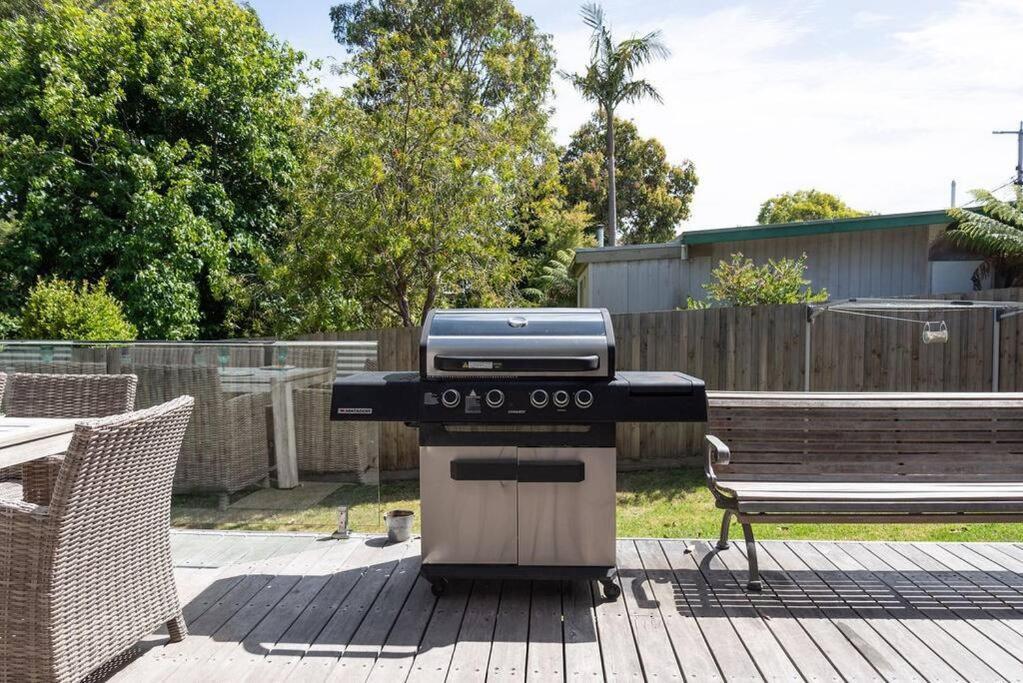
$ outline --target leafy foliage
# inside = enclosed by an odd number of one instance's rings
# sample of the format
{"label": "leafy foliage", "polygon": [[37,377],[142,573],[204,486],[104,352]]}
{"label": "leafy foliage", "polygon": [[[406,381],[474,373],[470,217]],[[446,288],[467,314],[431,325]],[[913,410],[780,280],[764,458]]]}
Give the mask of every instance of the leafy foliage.
{"label": "leafy foliage", "polygon": [[[531,18],[518,12],[510,0],[351,0],[334,6],[330,11],[335,39],[355,54],[377,53],[389,36],[400,35],[409,41],[410,50],[433,49],[439,42],[444,45],[441,68],[461,76],[457,96],[466,109],[478,107],[480,112],[508,108],[544,114],[544,102],[549,90],[554,58],[550,37],[540,32]],[[366,98],[386,97],[388,92],[400,87],[401,71],[380,70],[375,89],[363,88],[362,93]]]}
{"label": "leafy foliage", "polygon": [[[280,275],[283,289],[324,293],[331,302],[362,301],[362,317],[373,324],[418,325],[431,307],[446,305],[491,305],[505,300],[519,278],[510,250],[516,240],[507,227],[514,217],[509,189],[522,163],[532,163],[522,153],[530,130],[512,118],[466,118],[455,94],[463,91],[462,75],[447,68],[445,41],[437,41],[428,49],[399,33],[379,37],[373,51],[356,55],[349,66],[354,80],[352,100],[322,94],[312,102],[312,124],[305,133],[311,162],[299,188],[301,220]],[[377,93],[375,105],[367,110],[356,105],[366,91]],[[390,86],[381,90],[380,73],[386,73]]]}
{"label": "leafy foliage", "polygon": [[812,189],[785,193],[768,199],[761,205],[756,222],[762,224],[771,224],[815,220],[849,218],[867,215],[866,213],[849,207],[838,196]]}
{"label": "leafy foliage", "polygon": [[804,278],[806,263],[805,253],[798,259],[769,260],[766,264],[759,266],[741,253],[732,254],[731,262],[721,261],[712,272],[715,281],[704,286],[712,300],[734,306],[749,306],[769,304],[784,304],[827,301],[828,297],[827,289],[812,290],[810,281]]}
{"label": "leafy foliage", "polygon": [[633,102],[648,98],[661,102],[661,96],[654,86],[645,80],[632,78],[639,68],[655,59],[665,59],[671,53],[661,41],[660,31],[651,32],[643,36],[634,36],[616,43],[601,6],[593,3],[583,5],[581,12],[584,23],[591,31],[591,60],[582,74],[562,73],[564,77],[586,97],[596,102],[603,109],[612,113],[619,104]]}
{"label": "leafy foliage", "polygon": [[19,337],[21,327],[20,320],[17,316],[7,313],[0,312],[0,339],[11,339]]}
{"label": "leafy foliage", "polygon": [[121,304],[107,290],[106,281],[100,280],[94,287],[83,281],[78,287],[73,282],[57,279],[39,281],[30,291],[23,309],[20,327],[22,336],[29,339],[77,340],[88,341],[113,340],[134,340],[137,333],[135,327],[126,320]]}
{"label": "leafy foliage", "polygon": [[77,0],[45,0],[40,14],[0,21],[0,212],[8,226],[0,234],[0,310],[16,310],[38,276],[95,281],[105,277],[144,337],[180,338],[223,335],[251,325],[249,287],[260,263],[275,246],[290,206],[286,195],[295,170],[293,144],[301,55],[267,35],[253,12],[229,0],[112,0],[97,5]]}
{"label": "leafy foliage", "polygon": [[[663,145],[654,138],[641,138],[634,123],[616,119],[614,130],[617,167],[617,204],[621,242],[631,244],[668,241],[674,237],[676,224],[689,218],[691,202],[698,180],[693,162],[686,160],[678,165],[668,163]],[[574,133],[562,159],[562,180],[568,191],[568,203],[581,203],[602,222],[606,223],[608,184],[604,169],[606,165],[606,150],[600,118],[595,116]]]}
{"label": "leafy foliage", "polygon": [[532,20],[518,13],[510,0],[355,0],[332,8],[335,36],[354,55],[343,71],[353,84],[337,95],[318,93],[309,103],[299,139],[302,170],[296,192],[299,215],[281,260],[271,265],[264,301],[270,332],[287,333],[351,327],[418,324],[430,307],[448,305],[490,305],[524,301],[522,292],[557,252],[584,243],[588,215],[565,204],[545,103],[554,61],[549,37],[538,32]]}
{"label": "leafy foliage", "polygon": [[41,13],[43,8],[43,0],[0,0],[0,20],[9,19],[24,15],[32,15]]}
{"label": "leafy foliage", "polygon": [[615,115],[618,104],[641,101],[647,97],[661,103],[662,98],[654,86],[644,79],[634,77],[640,67],[656,59],[666,59],[670,53],[661,40],[660,32],[656,31],[640,36],[632,36],[620,42],[616,42],[600,5],[593,3],[583,5],[581,12],[584,23],[591,31],[591,57],[586,69],[580,74],[560,72],[584,97],[596,103],[605,125],[605,158],[608,173],[607,210],[608,243],[613,246],[617,243]]}
{"label": "leafy foliage", "polygon": [[985,259],[974,279],[976,284],[982,275],[990,273],[995,275],[995,287],[1023,286],[1023,188],[1016,187],[1014,202],[1001,201],[988,191],[976,190],[972,192],[975,199],[981,202],[979,212],[954,207],[947,212],[954,222],[948,234],[955,243],[979,254]]}
{"label": "leafy foliage", "polygon": [[541,265],[536,273],[528,279],[528,287],[522,291],[525,297],[529,300],[542,306],[553,307],[572,307],[576,304],[577,280],[571,272],[571,268],[574,258],[574,250],[565,249],[557,252],[547,261]]}

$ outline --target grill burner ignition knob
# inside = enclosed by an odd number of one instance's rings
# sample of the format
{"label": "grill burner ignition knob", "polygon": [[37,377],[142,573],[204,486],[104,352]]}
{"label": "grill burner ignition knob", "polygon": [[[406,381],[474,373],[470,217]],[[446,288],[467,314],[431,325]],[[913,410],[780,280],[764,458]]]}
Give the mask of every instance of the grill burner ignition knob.
{"label": "grill burner ignition knob", "polygon": [[575,394],[575,402],[578,407],[583,409],[588,408],[593,404],[594,397],[591,391],[583,389],[577,391]]}
{"label": "grill burner ignition knob", "polygon": [[485,397],[486,403],[490,408],[496,409],[501,407],[505,401],[505,397],[502,391],[498,389],[492,389],[487,392]]}
{"label": "grill burner ignition knob", "polygon": [[570,398],[568,392],[563,390],[558,390],[553,393],[552,399],[555,406],[559,408],[564,408],[569,404]]}
{"label": "grill burner ignition knob", "polygon": [[454,408],[458,406],[461,400],[460,393],[454,389],[446,389],[441,396],[441,403],[447,408]]}
{"label": "grill burner ignition knob", "polygon": [[548,392],[542,389],[537,389],[530,393],[530,401],[533,407],[538,408],[543,408],[548,404],[549,398]]}

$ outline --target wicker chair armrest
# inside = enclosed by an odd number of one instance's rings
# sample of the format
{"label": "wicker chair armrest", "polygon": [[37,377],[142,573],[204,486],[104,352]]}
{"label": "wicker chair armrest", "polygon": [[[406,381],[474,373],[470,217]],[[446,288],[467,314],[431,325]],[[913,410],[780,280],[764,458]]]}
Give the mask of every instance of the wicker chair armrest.
{"label": "wicker chair armrest", "polygon": [[0,498],[0,528],[10,528],[15,525],[36,525],[44,523],[48,517],[49,507],[21,500]]}
{"label": "wicker chair armrest", "polygon": [[270,404],[270,394],[265,393],[247,393],[238,395],[226,400],[224,404],[229,415],[233,416],[238,415],[259,407],[264,407]]}
{"label": "wicker chair armrest", "polygon": [[27,462],[22,465],[23,491],[23,500],[37,505],[46,506],[50,504],[51,495],[61,468],[65,459],[63,455],[56,455]]}

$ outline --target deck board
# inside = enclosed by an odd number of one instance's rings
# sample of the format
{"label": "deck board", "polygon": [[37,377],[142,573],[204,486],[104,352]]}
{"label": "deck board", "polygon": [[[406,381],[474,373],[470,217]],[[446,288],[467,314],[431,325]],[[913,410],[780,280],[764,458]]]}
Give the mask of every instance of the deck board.
{"label": "deck board", "polygon": [[181,600],[191,635],[182,643],[170,644],[162,630],[142,640],[130,653],[136,658],[110,677],[114,681],[220,680],[269,681],[510,681],[545,680],[706,681],[735,680],[1023,680],[1023,546],[999,543],[938,543],[765,542],[759,548],[765,587],[760,595],[744,591],[747,567],[742,543],[720,552],[708,541],[621,539],[618,545],[620,600],[607,602],[596,582],[454,581],[439,600],[420,576],[419,540],[389,545],[378,538],[328,539],[312,535],[215,532],[174,532],[172,545]]}
{"label": "deck board", "polygon": [[[801,622],[802,615],[799,611],[799,603],[790,609],[788,604],[775,593],[773,585],[767,584],[761,593],[747,593],[748,599],[806,680],[825,681],[839,680],[841,676]],[[741,590],[748,580],[748,573],[745,558],[739,552],[721,552],[716,555],[730,572],[733,585]]]}

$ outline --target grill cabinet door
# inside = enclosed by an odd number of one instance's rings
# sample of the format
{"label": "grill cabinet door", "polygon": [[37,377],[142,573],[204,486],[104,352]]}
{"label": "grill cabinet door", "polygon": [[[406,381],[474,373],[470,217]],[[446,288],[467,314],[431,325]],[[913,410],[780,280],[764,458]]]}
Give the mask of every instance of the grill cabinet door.
{"label": "grill cabinet door", "polygon": [[[420,451],[420,465],[422,520],[422,554],[424,563],[441,564],[515,564],[517,560],[516,534],[517,492],[515,479],[516,451],[515,446],[421,446]],[[487,478],[504,476],[512,477],[508,479]]]}
{"label": "grill cabinet door", "polygon": [[[518,486],[518,559],[520,565],[595,566],[613,566],[615,562],[615,448],[568,447],[520,448],[518,452],[520,482]],[[528,478],[558,480],[554,481],[524,481]],[[582,481],[573,481],[578,473],[582,475]]]}

